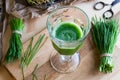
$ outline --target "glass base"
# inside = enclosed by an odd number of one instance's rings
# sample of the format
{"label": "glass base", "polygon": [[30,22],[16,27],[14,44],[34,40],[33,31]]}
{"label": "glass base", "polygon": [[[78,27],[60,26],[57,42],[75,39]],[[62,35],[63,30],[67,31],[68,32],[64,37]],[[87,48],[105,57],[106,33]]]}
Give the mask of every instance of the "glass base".
{"label": "glass base", "polygon": [[52,67],[57,71],[61,73],[67,73],[72,72],[76,70],[80,63],[80,54],[78,53],[74,53],[76,54],[70,56],[62,55],[58,54],[60,53],[55,52],[51,55],[50,62]]}

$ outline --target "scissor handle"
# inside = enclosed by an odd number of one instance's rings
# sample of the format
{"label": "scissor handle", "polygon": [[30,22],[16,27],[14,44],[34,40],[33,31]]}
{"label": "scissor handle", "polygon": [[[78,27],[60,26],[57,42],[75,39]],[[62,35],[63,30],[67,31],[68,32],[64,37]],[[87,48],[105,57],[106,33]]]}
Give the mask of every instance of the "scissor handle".
{"label": "scissor handle", "polygon": [[112,6],[113,6],[119,3],[120,1],[120,0],[114,0],[113,4],[112,2]]}
{"label": "scissor handle", "polygon": [[[103,16],[104,18],[109,19],[111,18],[120,11],[120,0],[115,0],[115,2],[112,3],[113,4],[110,10],[107,10],[106,12],[103,13]],[[114,4],[113,3],[114,3]]]}
{"label": "scissor handle", "polygon": [[112,10],[111,9],[106,11],[103,13],[103,18],[108,19],[112,18],[114,14]]}
{"label": "scissor handle", "polygon": [[106,4],[103,2],[99,2],[95,3],[93,7],[95,10],[99,10],[103,9]]}

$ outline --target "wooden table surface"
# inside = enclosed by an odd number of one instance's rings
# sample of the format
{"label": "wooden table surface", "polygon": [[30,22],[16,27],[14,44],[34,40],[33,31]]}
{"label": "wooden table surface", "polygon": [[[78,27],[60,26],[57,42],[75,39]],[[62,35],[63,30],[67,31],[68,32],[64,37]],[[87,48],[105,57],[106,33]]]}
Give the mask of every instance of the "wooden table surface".
{"label": "wooden table surface", "polygon": [[[84,42],[84,44],[81,50],[80,51],[81,57],[81,61],[80,65],[76,71],[68,74],[61,74],[55,71],[51,66],[49,61],[47,60],[49,59],[45,59],[47,61],[44,63],[38,68],[37,75],[40,80],[43,80],[44,75],[46,74],[47,76],[47,80],[119,80],[120,78],[120,48],[120,37],[119,37],[115,47],[114,54],[113,58],[115,66],[113,72],[109,74],[100,73],[98,70],[99,59],[99,55],[98,55],[91,38],[91,35],[89,34]],[[95,2],[96,1],[92,1],[90,2],[82,3],[78,5],[79,7],[85,11],[88,15],[91,20],[91,17],[95,15],[100,16],[102,16],[102,13],[107,9],[108,9],[107,7],[100,11],[96,11],[93,9],[93,5]],[[12,80],[16,79],[11,76],[17,77],[13,73],[9,73],[11,69],[8,68],[9,65],[5,68],[1,66],[0,69],[0,80]],[[48,39],[47,44],[50,43],[49,46],[45,45],[44,49],[46,46],[51,50],[53,50],[52,46],[50,42],[50,39]],[[30,74],[26,76],[26,80],[32,80],[31,74]],[[118,13],[115,17],[119,19],[120,17],[120,13]],[[44,33],[48,34],[47,30],[46,29],[41,32]],[[46,58],[44,55],[43,57],[42,57],[44,61],[44,58]],[[16,78],[17,80],[21,80],[22,79]],[[51,55],[49,53],[47,54]],[[17,78],[19,76],[18,74]],[[42,49],[41,51],[43,51]],[[49,52],[49,50],[47,51]],[[44,51],[43,53],[45,53]],[[48,56],[47,58],[49,58]],[[45,49],[44,50],[45,52]]]}

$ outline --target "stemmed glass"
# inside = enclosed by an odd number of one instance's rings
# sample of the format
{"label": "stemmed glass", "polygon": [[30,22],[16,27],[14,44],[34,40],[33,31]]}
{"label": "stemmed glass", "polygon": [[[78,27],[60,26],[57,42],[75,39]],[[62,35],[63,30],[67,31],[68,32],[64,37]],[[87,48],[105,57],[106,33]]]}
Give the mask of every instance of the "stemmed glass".
{"label": "stemmed glass", "polygon": [[80,62],[80,55],[78,51],[81,47],[85,38],[89,32],[90,30],[90,22],[88,17],[86,13],[81,9],[77,7],[73,6],[63,6],[65,7],[60,7],[51,12],[48,17],[46,23],[47,27],[53,46],[56,50],[52,53],[50,58],[50,62],[53,68],[57,71],[63,73],[68,73],[74,71],[79,66]]}

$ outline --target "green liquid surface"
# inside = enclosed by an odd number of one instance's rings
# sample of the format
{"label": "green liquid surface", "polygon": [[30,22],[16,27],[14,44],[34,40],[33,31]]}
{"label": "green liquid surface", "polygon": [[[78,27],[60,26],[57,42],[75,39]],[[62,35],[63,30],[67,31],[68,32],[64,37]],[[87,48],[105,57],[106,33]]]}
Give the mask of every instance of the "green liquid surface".
{"label": "green liquid surface", "polygon": [[[54,36],[59,39],[65,41],[74,41],[80,39],[83,35],[83,33],[80,27],[76,24],[72,22],[62,22],[54,29],[53,34]],[[68,47],[61,47],[56,44],[53,42],[52,42],[54,47],[60,54],[65,55],[71,55],[75,53],[80,47],[82,44],[81,42],[78,46],[72,48],[72,46]]]}

